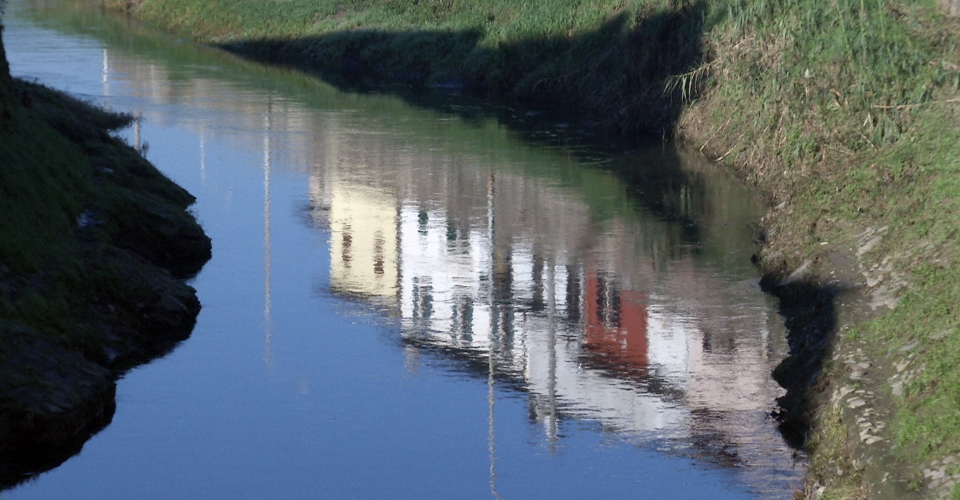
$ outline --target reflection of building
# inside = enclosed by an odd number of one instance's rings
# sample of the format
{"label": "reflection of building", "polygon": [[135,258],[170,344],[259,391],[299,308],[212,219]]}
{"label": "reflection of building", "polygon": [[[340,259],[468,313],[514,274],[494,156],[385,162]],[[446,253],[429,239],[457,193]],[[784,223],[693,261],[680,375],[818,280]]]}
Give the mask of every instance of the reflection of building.
{"label": "reflection of building", "polygon": [[586,277],[584,302],[586,312],[584,346],[585,351],[617,370],[645,373],[648,363],[648,315],[646,305],[647,297],[639,292],[617,290],[614,283],[610,283],[595,273],[588,271]]}
{"label": "reflection of building", "polygon": [[[775,398],[762,338],[768,311],[762,295],[730,294],[730,285],[699,270],[693,257],[655,251],[665,222],[642,220],[632,224],[618,218],[599,225],[591,220],[588,208],[569,193],[514,174],[489,175],[463,167],[458,159],[425,153],[421,159],[370,156],[347,162],[342,157],[315,170],[311,183],[316,216],[331,229],[331,290],[337,293],[374,299],[401,317],[402,335],[412,346],[442,349],[493,367],[499,375],[521,381],[531,398],[532,410],[554,440],[558,413],[588,418],[625,433],[681,437],[696,434],[702,407],[712,416],[732,411],[761,410]],[[338,152],[390,150],[382,144],[362,149],[362,134],[341,134],[337,146]],[[719,335],[752,347],[715,348],[711,342]],[[733,321],[721,317],[732,309],[741,315],[745,306],[749,312]],[[376,177],[367,173],[378,169],[389,170],[389,176]],[[460,196],[448,197],[453,184]]]}
{"label": "reflection of building", "polygon": [[332,189],[329,212],[331,264],[330,288],[337,292],[374,300],[394,299],[397,279],[397,233],[394,197],[389,193],[361,185],[345,183],[335,183]]}

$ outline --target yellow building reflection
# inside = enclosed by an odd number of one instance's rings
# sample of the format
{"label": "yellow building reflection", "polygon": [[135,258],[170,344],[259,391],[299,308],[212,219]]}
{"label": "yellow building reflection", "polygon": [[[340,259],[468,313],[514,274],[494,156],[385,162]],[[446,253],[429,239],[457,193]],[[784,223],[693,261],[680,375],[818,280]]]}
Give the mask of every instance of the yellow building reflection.
{"label": "yellow building reflection", "polygon": [[332,291],[377,301],[386,305],[395,299],[398,270],[396,207],[395,197],[391,194],[378,189],[352,183],[334,181],[330,187],[329,225],[331,233],[330,251],[331,255],[330,286]]}

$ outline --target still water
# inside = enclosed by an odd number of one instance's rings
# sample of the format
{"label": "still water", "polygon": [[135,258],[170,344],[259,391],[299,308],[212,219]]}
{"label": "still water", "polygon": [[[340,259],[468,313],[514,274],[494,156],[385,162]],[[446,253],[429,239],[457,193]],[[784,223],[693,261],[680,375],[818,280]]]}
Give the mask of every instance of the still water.
{"label": "still water", "polygon": [[786,352],[782,323],[750,264],[751,228],[763,209],[750,193],[693,154],[668,147],[614,154],[564,139],[563,123],[519,131],[482,110],[453,106],[412,106],[395,96],[341,92],[310,76],[251,63],[159,33],[84,5],[16,0],[5,8],[5,41],[13,73],[143,117],[122,135],[171,177],[198,197],[194,210],[214,242],[214,257],[193,282],[204,306],[192,336],[167,357],[131,371],[120,381],[114,421],[65,464],[1,495],[3,499],[64,498],[441,498],[789,498],[805,470],[767,415],[780,391],[769,373]]}

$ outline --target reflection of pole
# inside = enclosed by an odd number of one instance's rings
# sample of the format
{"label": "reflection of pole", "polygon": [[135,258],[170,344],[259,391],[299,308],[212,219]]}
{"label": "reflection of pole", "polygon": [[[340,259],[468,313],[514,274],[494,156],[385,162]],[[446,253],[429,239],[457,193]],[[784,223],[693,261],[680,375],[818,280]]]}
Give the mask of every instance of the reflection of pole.
{"label": "reflection of pole", "polygon": [[548,273],[547,277],[548,297],[548,311],[547,309],[549,335],[548,352],[549,357],[548,362],[549,369],[548,378],[548,400],[550,408],[548,418],[548,432],[551,445],[551,453],[555,453],[556,449],[555,446],[557,439],[556,378],[556,367],[557,363],[556,354],[556,324],[555,315],[556,309],[555,286],[555,269],[552,255],[548,260]]}
{"label": "reflection of pole", "polygon": [[139,111],[135,113],[134,124],[134,147],[137,152],[142,154],[141,143],[141,125],[142,115]]}
{"label": "reflection of pole", "polygon": [[490,270],[490,280],[491,288],[489,292],[489,301],[491,320],[488,353],[488,397],[489,419],[488,442],[490,466],[490,486],[493,497],[499,500],[500,496],[496,489],[496,472],[495,468],[496,458],[494,407],[495,402],[494,381],[495,359],[494,338],[498,334],[499,324],[499,314],[496,308],[493,285],[493,281],[495,269],[494,255],[494,177],[492,173],[488,177],[487,199],[488,203],[488,236],[490,244],[490,253],[491,259]]}
{"label": "reflection of pole", "polygon": [[270,209],[270,181],[271,159],[270,143],[271,113],[270,101],[268,101],[267,113],[264,119],[263,149],[264,173],[264,235],[265,295],[264,318],[265,348],[265,355],[264,359],[268,366],[272,364],[272,338],[273,328],[272,321],[271,280]]}
{"label": "reflection of pole", "polygon": [[[493,497],[499,500],[501,497],[496,488],[496,471],[495,469],[496,457],[494,407],[495,400],[494,385],[494,358],[492,350],[488,358],[488,392],[489,422],[488,441],[490,464],[490,486]],[[497,324],[496,316],[494,316],[492,323]]]}
{"label": "reflection of pole", "polygon": [[201,182],[205,183],[206,179],[205,156],[205,127],[201,126],[200,135],[200,174]]}
{"label": "reflection of pole", "polygon": [[110,96],[109,77],[109,65],[108,52],[107,48],[103,48],[102,53],[102,78],[103,96]]}

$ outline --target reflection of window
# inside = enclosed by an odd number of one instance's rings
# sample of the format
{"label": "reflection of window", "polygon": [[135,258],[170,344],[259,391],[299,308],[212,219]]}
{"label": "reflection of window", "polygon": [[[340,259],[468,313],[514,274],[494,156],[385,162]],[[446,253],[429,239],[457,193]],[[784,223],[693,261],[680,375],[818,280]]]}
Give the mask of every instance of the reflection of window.
{"label": "reflection of window", "polygon": [[419,277],[414,277],[412,281],[412,316],[415,320],[421,318],[427,320],[431,318],[433,310],[433,289],[429,277],[423,278],[423,283]]}
{"label": "reflection of window", "polygon": [[352,258],[351,254],[352,240],[352,236],[350,233],[351,226],[344,224],[342,232],[342,243],[341,248],[342,260],[346,268],[350,267]]}
{"label": "reflection of window", "polygon": [[532,277],[533,285],[533,293],[530,308],[532,312],[540,312],[545,310],[546,306],[544,295],[544,288],[543,277],[545,262],[543,257],[536,253],[533,257]]}
{"label": "reflection of window", "polygon": [[427,235],[427,225],[429,221],[429,216],[426,210],[421,209],[418,214],[418,230],[419,234],[423,235]]}
{"label": "reflection of window", "polygon": [[702,331],[702,345],[704,352],[712,353],[715,352],[732,352],[736,350],[735,338],[727,336],[722,334],[718,334],[712,330],[704,328]]}
{"label": "reflection of window", "polygon": [[568,265],[566,268],[566,273],[567,277],[565,293],[566,293],[565,302],[567,305],[566,310],[567,316],[569,321],[575,323],[579,321],[581,317],[580,303],[581,297],[581,286],[579,270],[576,267]]}
{"label": "reflection of window", "polygon": [[447,233],[446,237],[448,242],[455,242],[458,238],[458,231],[456,226],[452,218],[451,219],[448,214],[447,223]]}
{"label": "reflection of window", "polygon": [[384,274],[384,244],[385,242],[383,236],[382,231],[378,230],[375,234],[374,243],[374,264],[373,268],[375,274],[382,275]]}

